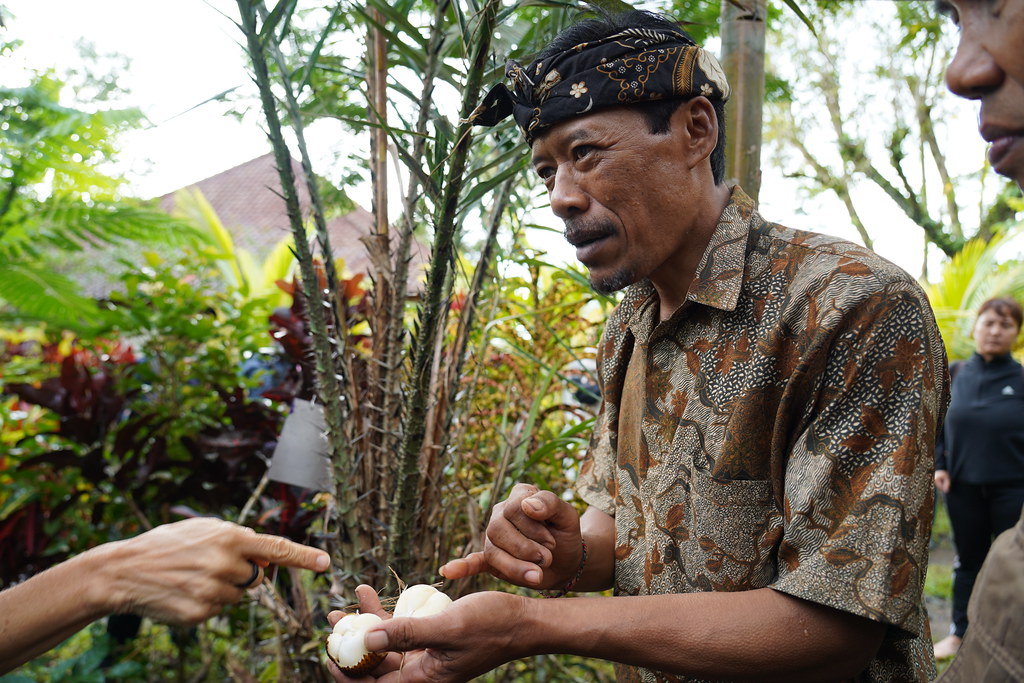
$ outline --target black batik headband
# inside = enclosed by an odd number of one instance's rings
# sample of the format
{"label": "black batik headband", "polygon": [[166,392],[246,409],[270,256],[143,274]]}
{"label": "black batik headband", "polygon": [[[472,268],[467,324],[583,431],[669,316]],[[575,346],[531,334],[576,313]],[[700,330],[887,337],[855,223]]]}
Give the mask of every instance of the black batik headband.
{"label": "black batik headband", "polygon": [[702,95],[710,99],[728,100],[730,89],[718,60],[683,34],[674,31],[631,28],[599,40],[582,43],[544,60],[538,60],[525,67],[513,61],[506,63],[506,76],[511,80],[511,89],[502,82],[491,89],[473,115],[473,123],[492,127],[511,114],[524,134],[528,145],[545,129],[560,121],[607,107],[673,98],[686,99]]}

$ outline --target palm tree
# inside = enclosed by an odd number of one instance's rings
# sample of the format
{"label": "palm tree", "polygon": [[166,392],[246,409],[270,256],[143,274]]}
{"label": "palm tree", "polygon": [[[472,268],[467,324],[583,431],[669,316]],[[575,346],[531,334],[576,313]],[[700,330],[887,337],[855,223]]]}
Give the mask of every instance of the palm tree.
{"label": "palm tree", "polygon": [[1005,230],[996,232],[989,242],[979,237],[967,242],[962,249],[945,263],[939,280],[926,289],[951,360],[967,358],[973,350],[971,331],[977,309],[985,300],[1004,295],[1024,302],[1024,262],[1018,259],[1000,262],[999,257],[1004,248],[1024,232],[1024,223],[1016,223]]}

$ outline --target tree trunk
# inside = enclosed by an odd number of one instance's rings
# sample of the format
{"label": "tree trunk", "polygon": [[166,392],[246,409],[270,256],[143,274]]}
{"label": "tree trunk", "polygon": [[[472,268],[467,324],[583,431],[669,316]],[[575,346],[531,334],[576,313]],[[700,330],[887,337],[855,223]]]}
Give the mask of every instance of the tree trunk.
{"label": "tree trunk", "polygon": [[757,200],[761,181],[760,162],[762,135],[762,113],[765,90],[765,34],[766,0],[723,0],[721,15],[722,65],[731,88],[732,94],[727,106],[726,178],[731,182],[737,182],[752,199]]}

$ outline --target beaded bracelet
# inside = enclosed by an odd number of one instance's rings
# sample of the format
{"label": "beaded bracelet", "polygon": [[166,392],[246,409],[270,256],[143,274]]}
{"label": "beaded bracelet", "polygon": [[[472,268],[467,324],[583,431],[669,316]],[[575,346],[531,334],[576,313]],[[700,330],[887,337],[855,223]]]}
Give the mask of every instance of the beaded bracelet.
{"label": "beaded bracelet", "polygon": [[588,556],[588,548],[586,542],[581,537],[581,543],[582,553],[579,566],[575,574],[565,585],[562,589],[554,593],[550,593],[546,591],[540,591],[543,598],[557,598],[562,597],[569,592],[582,576]]}

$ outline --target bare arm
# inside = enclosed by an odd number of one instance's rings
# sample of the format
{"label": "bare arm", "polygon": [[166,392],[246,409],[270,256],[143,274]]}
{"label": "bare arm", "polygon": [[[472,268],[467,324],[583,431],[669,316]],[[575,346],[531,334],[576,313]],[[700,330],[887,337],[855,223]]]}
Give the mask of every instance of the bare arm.
{"label": "bare arm", "polygon": [[330,565],[328,555],[322,551],[216,519],[199,518],[162,526],[134,538],[96,547],[0,593],[0,674],[41,654],[95,620],[115,612],[135,613],[171,623],[186,624],[197,623],[219,612],[223,605],[239,601],[245,591],[240,585],[252,577],[252,561],[262,566],[271,563],[323,571]]}
{"label": "bare arm", "polygon": [[[474,593],[457,601],[442,614],[429,618],[388,620],[366,636],[369,648],[408,651],[399,670],[393,661],[376,672],[383,683],[466,680],[514,659],[545,653],[569,653],[612,660],[702,678],[747,681],[822,681],[848,679],[865,667],[881,644],[885,625],[765,588],[737,593],[701,593],[632,597],[594,597],[553,600],[533,599],[497,592]],[[337,681],[350,680],[333,671]]]}
{"label": "bare arm", "polygon": [[96,553],[86,552],[41,573],[22,583],[0,593],[0,673],[5,673],[47,651],[90,623],[112,612],[107,606],[98,578],[101,567]]}
{"label": "bare arm", "polygon": [[[433,649],[406,655],[402,681],[465,680],[513,659],[543,653],[573,653],[702,678],[738,680],[819,681],[851,677],[864,668],[879,649],[886,625],[766,588],[739,592],[710,592],[634,597],[534,600],[495,592],[466,596],[427,624],[401,619],[378,629],[387,635],[390,649],[405,650]],[[589,556],[577,590],[604,590],[613,582],[615,530],[614,518],[593,507],[578,517],[573,507],[551,492],[520,484],[494,512],[488,526],[485,550],[445,564],[441,571],[450,580],[486,571],[520,586],[547,588],[562,586],[578,568],[580,538],[587,540]],[[440,619],[452,619],[450,631]]]}
{"label": "bare arm", "polygon": [[774,681],[819,681],[848,679],[862,670],[876,653],[884,635],[885,625],[861,617],[797,598],[768,588],[734,593],[708,592],[637,597],[568,599],[551,606],[552,601],[533,600],[526,612],[525,638],[541,623],[550,624],[546,633],[537,636],[547,643],[531,643],[531,648],[599,657],[613,651],[615,661],[708,679]]}

